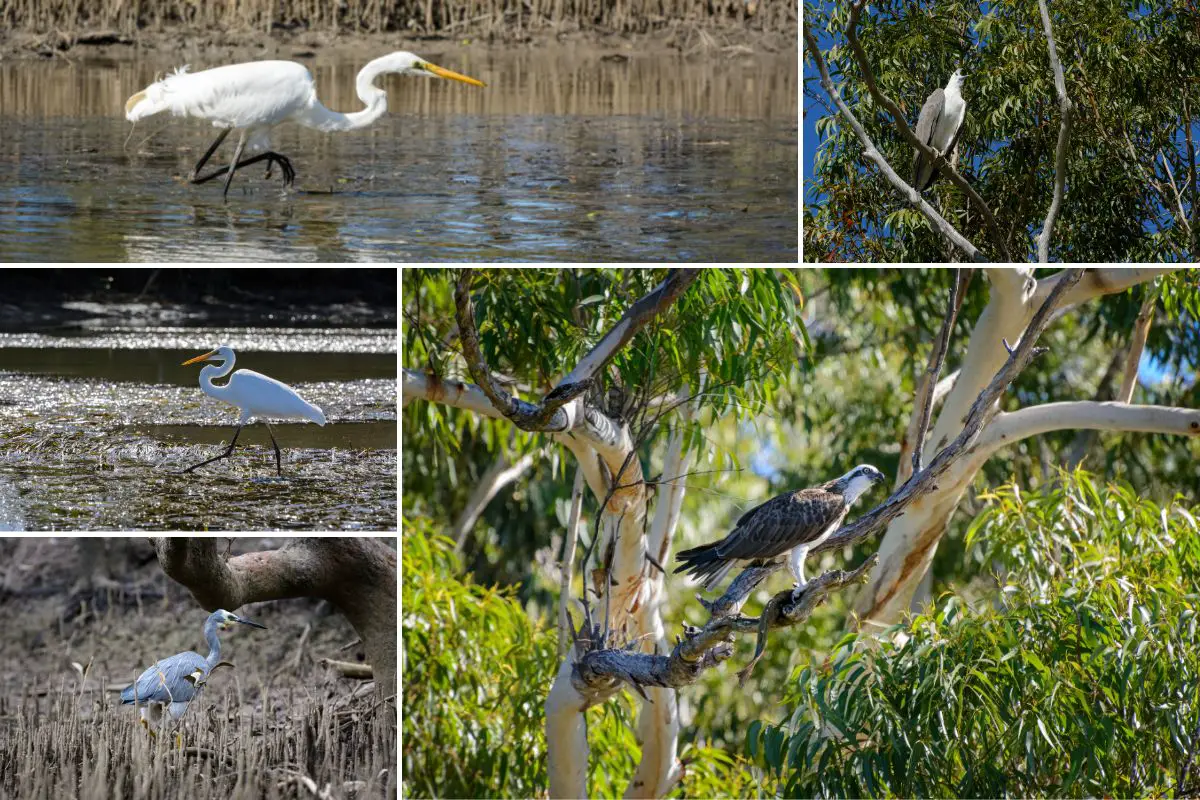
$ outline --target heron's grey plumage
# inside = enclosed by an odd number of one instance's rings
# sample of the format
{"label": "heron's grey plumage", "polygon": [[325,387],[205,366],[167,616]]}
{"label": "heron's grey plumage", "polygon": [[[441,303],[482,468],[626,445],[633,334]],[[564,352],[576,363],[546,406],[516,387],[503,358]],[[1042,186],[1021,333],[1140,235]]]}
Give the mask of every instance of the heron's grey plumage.
{"label": "heron's grey plumage", "polygon": [[[957,142],[965,115],[965,104],[960,91],[963,78],[961,71],[956,70],[951,76],[945,88],[936,89],[927,99],[920,112],[914,134],[918,140],[949,158]],[[934,169],[932,161],[917,149],[913,159],[913,185],[920,193],[928,188],[938,177],[938,171]]]}
{"label": "heron's grey plumage", "polygon": [[823,541],[839,527],[853,501],[873,483],[883,480],[883,474],[869,465],[860,465],[842,477],[816,487],[783,493],[748,511],[739,518],[733,531],[720,541],[680,552],[676,559],[684,563],[675,572],[686,572],[701,580],[706,590],[713,590],[735,564],[774,559],[790,552],[793,556],[792,569],[798,583],[803,584],[802,562],[809,549]]}
{"label": "heron's grey plumage", "polygon": [[177,719],[182,715],[220,661],[221,645],[217,632],[226,628],[234,622],[266,629],[263,625],[239,617],[223,609],[212,613],[204,623],[203,632],[210,651],[206,658],[192,651],[177,654],[161,660],[144,671],[135,682],[121,691],[121,703],[150,707],[150,716],[156,719],[161,715],[161,706],[166,705],[172,718]]}

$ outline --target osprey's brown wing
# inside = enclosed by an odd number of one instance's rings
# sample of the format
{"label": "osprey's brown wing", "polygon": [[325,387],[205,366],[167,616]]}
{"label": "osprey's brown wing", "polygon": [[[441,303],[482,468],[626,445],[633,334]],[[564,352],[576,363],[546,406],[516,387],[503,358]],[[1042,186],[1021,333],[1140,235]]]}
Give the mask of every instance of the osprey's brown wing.
{"label": "osprey's brown wing", "polygon": [[820,488],[810,488],[777,496],[757,507],[741,517],[736,528],[723,540],[715,545],[715,555],[723,559],[746,559],[770,558],[783,554],[795,547],[818,538],[846,509],[843,497]]}

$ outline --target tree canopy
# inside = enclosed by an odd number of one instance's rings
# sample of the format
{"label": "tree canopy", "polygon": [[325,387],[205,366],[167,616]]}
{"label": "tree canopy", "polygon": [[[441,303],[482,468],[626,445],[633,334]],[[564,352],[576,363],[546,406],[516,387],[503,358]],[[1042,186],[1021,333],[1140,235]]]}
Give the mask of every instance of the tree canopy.
{"label": "tree canopy", "polygon": [[[836,591],[792,626],[771,631],[756,667],[739,680],[756,647],[754,635],[733,637],[729,654],[677,688],[575,679],[587,743],[582,795],[638,794],[652,761],[676,767],[651,792],[657,796],[1067,794],[1176,792],[1197,780],[1186,749],[1200,720],[1194,664],[1166,669],[1196,633],[1177,621],[1194,615],[1200,486],[1200,393],[1195,376],[1200,302],[1196,271],[712,270],[609,270],[406,272],[404,279],[404,599],[406,749],[413,795],[553,795],[569,734],[550,698],[598,646],[582,623],[582,599],[600,629],[616,618],[604,658],[665,658],[712,622],[694,587],[673,573],[675,551],[723,537],[743,512],[782,490],[817,485],[865,461],[905,486],[913,418],[943,320],[951,324],[925,451],[927,469],[952,425],[1000,367],[1036,342],[1040,350],[1001,394],[977,439],[935,492],[914,502],[885,532],[809,558],[808,575],[868,565],[879,551],[873,581],[907,553],[884,547],[905,526],[934,537],[927,565],[903,580],[920,584],[898,618],[876,606],[880,625],[854,631],[854,612],[871,592]],[[484,379],[531,407],[551,405],[642,302],[682,278],[687,287],[639,328],[577,397],[591,427],[538,427],[522,410],[498,409],[479,387]],[[582,521],[572,559],[570,524],[574,476],[609,447],[605,425],[627,431],[633,470],[606,466],[601,491],[581,494]],[[778,575],[749,592],[742,615],[764,614],[791,583]],[[481,500],[480,486],[532,455],[523,472]],[[564,584],[572,629],[554,629]],[[452,535],[468,506],[483,506],[462,537]],[[1022,333],[1042,311],[1048,326],[1028,343]],[[674,730],[653,716],[667,706],[679,710]],[[879,489],[849,515],[863,515],[887,493]],[[959,313],[947,316],[952,284],[961,288]],[[641,539],[645,549],[623,556],[626,541]],[[1129,368],[1137,379],[1126,396],[1122,383]],[[582,426],[569,402],[558,410]],[[615,497],[634,487],[639,503]]]}
{"label": "tree canopy", "polygon": [[[1050,260],[1081,262],[1173,262],[1194,260],[1200,240],[1196,148],[1200,135],[1200,90],[1193,67],[1200,58],[1200,29],[1194,4],[1160,0],[1133,4],[1087,0],[1048,0],[1048,9],[1073,111],[1065,162],[1065,197],[1050,243]],[[1008,253],[1017,261],[1035,260],[1035,239],[1042,230],[1053,195],[1061,111],[1037,2],[970,3],[959,0],[931,3],[884,0],[860,11],[856,34],[878,88],[895,102],[911,127],[925,99],[959,67],[967,74],[963,92],[968,107],[958,145],[957,168],[992,212]],[[813,159],[813,178],[805,184],[804,254],[807,261],[941,262],[963,258],[864,156],[864,146],[821,85],[813,52],[805,50],[806,115],[815,116],[816,141],[806,136],[804,157]],[[864,65],[856,58],[846,32],[856,0],[805,2],[804,26],[813,34],[839,94],[887,161],[908,181],[914,149],[868,90]],[[962,190],[943,179],[924,196],[959,231],[991,260],[1005,260],[977,204],[969,203]]]}

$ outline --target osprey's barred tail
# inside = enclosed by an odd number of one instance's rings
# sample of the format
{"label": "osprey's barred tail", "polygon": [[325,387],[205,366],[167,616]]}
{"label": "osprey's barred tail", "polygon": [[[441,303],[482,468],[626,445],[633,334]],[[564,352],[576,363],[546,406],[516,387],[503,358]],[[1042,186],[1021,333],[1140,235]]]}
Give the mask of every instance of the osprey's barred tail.
{"label": "osprey's barred tail", "polygon": [[718,553],[717,543],[693,548],[679,552],[675,559],[684,564],[675,569],[675,573],[685,572],[692,575],[703,583],[705,591],[712,591],[723,579],[734,565],[734,560],[727,560],[721,557]]}

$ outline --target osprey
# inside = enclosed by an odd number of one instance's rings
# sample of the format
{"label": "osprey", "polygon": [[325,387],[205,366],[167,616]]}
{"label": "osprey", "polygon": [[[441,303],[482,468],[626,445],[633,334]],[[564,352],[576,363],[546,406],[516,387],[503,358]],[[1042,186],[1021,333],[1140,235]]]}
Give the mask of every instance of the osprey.
{"label": "osprey", "polygon": [[[965,114],[965,102],[960,91],[964,78],[961,70],[956,70],[950,77],[945,89],[937,89],[928,98],[920,112],[915,134],[918,139],[942,155],[949,156],[957,142]],[[937,176],[930,159],[916,150],[913,163],[914,187],[921,193],[932,184]]]}
{"label": "osprey", "polygon": [[734,530],[721,541],[679,552],[677,560],[684,563],[675,572],[687,572],[702,580],[705,590],[712,590],[735,564],[772,559],[790,551],[788,565],[799,589],[805,585],[803,562],[809,550],[822,542],[839,528],[851,504],[875,484],[886,479],[874,466],[862,464],[836,479],[819,486],[781,494],[743,514],[738,520]]}

